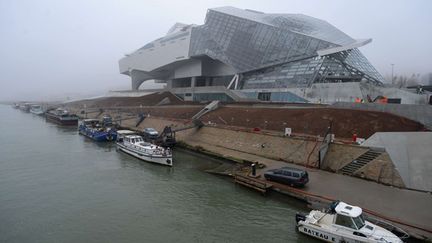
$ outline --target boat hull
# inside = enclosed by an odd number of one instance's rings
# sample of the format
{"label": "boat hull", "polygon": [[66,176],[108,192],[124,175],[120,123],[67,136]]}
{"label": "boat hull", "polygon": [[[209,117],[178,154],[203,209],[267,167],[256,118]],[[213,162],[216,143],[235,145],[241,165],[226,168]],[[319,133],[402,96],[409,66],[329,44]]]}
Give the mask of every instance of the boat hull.
{"label": "boat hull", "polygon": [[43,111],[35,110],[30,110],[30,113],[37,115],[42,115],[45,113]]}
{"label": "boat hull", "polygon": [[78,123],[78,118],[73,117],[71,118],[67,117],[66,119],[62,117],[57,116],[49,113],[46,113],[46,120],[57,124],[59,125],[68,126],[76,126]]}
{"label": "boat hull", "polygon": [[[335,235],[328,232],[323,231],[314,227],[307,226],[303,225],[299,225],[298,228],[299,232],[313,237],[326,242],[341,242],[342,238],[341,236]],[[359,241],[344,241],[347,242],[361,242]]]}
{"label": "boat hull", "polygon": [[[384,243],[387,241],[383,240],[375,240],[371,238],[367,238],[353,235],[343,234],[335,234],[325,230],[323,230],[324,228],[319,227],[308,224],[304,224],[300,223],[299,225],[298,223],[298,230],[302,233],[313,237],[320,240],[327,242],[333,242],[356,243]],[[394,240],[396,241],[390,241],[395,243],[399,242],[403,242],[399,240]]]}
{"label": "boat hull", "polygon": [[173,163],[172,162],[172,156],[157,156],[146,154],[143,153],[139,151],[133,150],[121,144],[117,143],[117,149],[132,156],[144,161],[162,165],[169,166],[171,167]]}
{"label": "boat hull", "polygon": [[80,134],[85,136],[91,139],[96,141],[101,142],[115,141],[117,137],[117,134],[114,132],[103,131],[99,132],[93,131],[91,129],[81,128],[80,126],[79,132]]}

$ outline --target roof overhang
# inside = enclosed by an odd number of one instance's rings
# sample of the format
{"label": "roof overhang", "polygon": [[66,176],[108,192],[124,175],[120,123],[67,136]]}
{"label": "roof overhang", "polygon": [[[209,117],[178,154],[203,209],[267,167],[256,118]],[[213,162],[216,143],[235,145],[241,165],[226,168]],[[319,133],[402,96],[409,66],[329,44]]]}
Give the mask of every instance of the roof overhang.
{"label": "roof overhang", "polygon": [[368,39],[359,39],[352,43],[347,45],[335,47],[319,50],[318,49],[317,53],[319,56],[324,56],[332,54],[339,52],[348,50],[356,48],[363,46],[372,42],[372,39],[370,38]]}

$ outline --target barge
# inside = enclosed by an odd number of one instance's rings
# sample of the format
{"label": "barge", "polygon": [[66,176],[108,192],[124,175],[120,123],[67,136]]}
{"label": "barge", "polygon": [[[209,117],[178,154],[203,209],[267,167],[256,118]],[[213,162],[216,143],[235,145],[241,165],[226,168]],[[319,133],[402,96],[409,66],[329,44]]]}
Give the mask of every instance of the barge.
{"label": "barge", "polygon": [[101,142],[110,141],[115,141],[117,137],[117,133],[114,128],[110,126],[106,126],[105,123],[100,124],[102,123],[98,120],[96,119],[85,119],[80,122],[79,127],[79,133],[95,141]]}
{"label": "barge", "polygon": [[54,109],[47,111],[45,116],[47,121],[49,121],[55,123],[59,125],[69,126],[73,126],[78,124],[78,116],[74,114],[70,114],[67,110],[60,108],[56,108],[58,109]]}

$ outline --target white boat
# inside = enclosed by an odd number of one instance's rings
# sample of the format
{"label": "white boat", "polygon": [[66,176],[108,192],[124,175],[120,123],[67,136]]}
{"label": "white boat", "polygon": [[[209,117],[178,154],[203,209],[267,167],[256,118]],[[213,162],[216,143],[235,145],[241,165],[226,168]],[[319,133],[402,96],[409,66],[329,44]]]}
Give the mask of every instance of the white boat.
{"label": "white boat", "polygon": [[296,214],[297,227],[299,232],[314,237],[323,241],[330,242],[359,243],[357,242],[378,243],[396,243],[403,242],[401,239],[391,232],[383,228],[368,221],[364,220],[362,213],[362,209],[359,207],[346,204],[346,203],[337,201],[333,203],[327,211],[312,210],[308,215]]}
{"label": "white boat", "polygon": [[41,106],[39,105],[31,105],[30,110],[31,113],[38,115],[43,115],[44,113],[44,112]]}
{"label": "white boat", "polygon": [[145,161],[154,163],[168,166],[172,166],[173,163],[171,150],[168,148],[166,149],[151,143],[145,142],[142,137],[138,135],[134,132],[129,130],[117,130],[117,139],[116,141],[117,149],[137,158]]}

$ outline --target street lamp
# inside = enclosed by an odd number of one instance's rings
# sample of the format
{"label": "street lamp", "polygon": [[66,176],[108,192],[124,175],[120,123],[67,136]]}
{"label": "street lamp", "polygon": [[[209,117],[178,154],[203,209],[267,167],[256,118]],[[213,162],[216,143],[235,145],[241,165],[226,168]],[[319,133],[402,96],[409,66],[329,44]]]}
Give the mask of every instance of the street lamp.
{"label": "street lamp", "polygon": [[392,72],[391,79],[392,84],[394,84],[394,65],[396,64],[391,64],[392,68]]}

